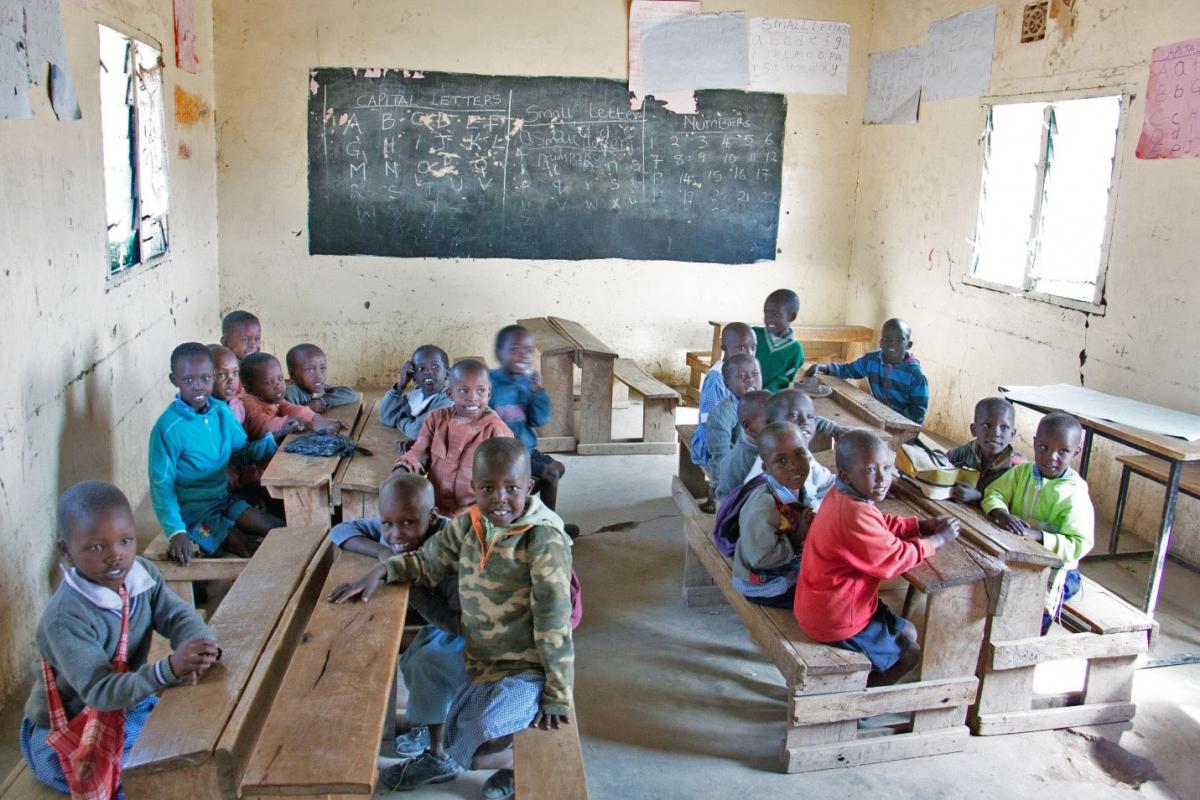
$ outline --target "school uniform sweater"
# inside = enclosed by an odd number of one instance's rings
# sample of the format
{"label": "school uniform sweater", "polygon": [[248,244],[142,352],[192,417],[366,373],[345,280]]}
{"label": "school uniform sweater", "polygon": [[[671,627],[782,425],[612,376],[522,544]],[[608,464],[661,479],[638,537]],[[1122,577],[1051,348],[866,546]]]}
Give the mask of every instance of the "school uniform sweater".
{"label": "school uniform sweater", "polygon": [[543,389],[535,391],[528,375],[511,375],[500,368],[489,370],[491,389],[489,404],[510,429],[515,437],[519,439],[532,451],[537,448],[537,429],[549,422],[551,415],[550,395]]}
{"label": "school uniform sweater", "polygon": [[803,502],[803,498],[791,493],[768,478],[751,492],[739,512],[738,518],[739,534],[732,561],[733,584],[743,595],[757,597],[774,597],[785,593],[795,584],[799,559],[785,533],[790,523],[780,512],[780,504]]}
{"label": "school uniform sweater", "polygon": [[967,468],[980,471],[977,487],[981,492],[999,477],[1015,466],[1025,462],[1025,458],[1010,445],[986,463],[974,439],[952,450],[946,455],[954,466]]}
{"label": "school uniform sweater", "polygon": [[819,642],[834,642],[853,637],[866,627],[878,604],[878,589],[881,582],[901,575],[932,555],[936,548],[927,540],[920,538],[917,518],[884,514],[870,501],[853,498],[840,483],[824,500],[809,529],[802,555],[794,609],[795,618],[806,635]]}
{"label": "school uniform sweater", "polygon": [[388,582],[408,580],[427,586],[439,585],[457,574],[467,672],[473,683],[488,683],[523,673],[540,672],[546,676],[540,704],[543,714],[566,714],[569,709],[574,669],[570,595],[571,545],[560,518],[532,495],[521,517],[509,526],[495,526],[484,517],[482,537],[474,531],[469,512],[460,513],[447,528],[432,537],[415,553],[395,556],[386,562]]}
{"label": "school uniform sweater", "polygon": [[742,434],[742,427],[738,420],[738,407],[741,399],[731,394],[717,404],[708,417],[706,429],[706,438],[708,453],[707,463],[710,483],[715,487],[718,485],[720,469],[723,460],[731,453],[734,443]]}
{"label": "school uniform sweater", "polygon": [[434,410],[452,407],[452,402],[443,390],[427,396],[422,388],[415,388],[408,392],[401,393],[394,385],[385,394],[380,403],[380,420],[383,425],[397,429],[410,441],[415,440],[420,432],[421,425],[428,413]]}
{"label": "school uniform sweater", "polygon": [[[117,593],[82,576],[75,569],[63,570],[63,581],[50,598],[38,624],[36,639],[38,653],[50,663],[67,716],[74,717],[87,705],[98,710],[132,709],[152,694],[180,682],[170,669],[168,658],[154,663],[147,662],[154,631],[170,639],[172,650],[190,638],[216,639],[192,606],[167,589],[156,566],[138,556],[124,582],[130,601],[127,654],[130,672],[118,674],[113,667],[121,626],[121,600]],[[40,664],[34,663],[35,681],[25,707],[25,715],[35,726],[46,727],[51,723]]]}
{"label": "school uniform sweater", "polygon": [[471,484],[474,452],[484,440],[497,437],[512,437],[512,432],[493,410],[486,408],[478,419],[456,416],[452,407],[430,411],[422,424],[418,437],[396,464],[405,464],[410,470],[427,475],[434,485],[437,507],[443,514],[452,515],[474,503],[475,497]]}
{"label": "school uniform sweater", "polygon": [[[810,451],[809,455],[810,469],[804,485],[804,492],[806,500],[816,512],[822,501],[834,487],[837,479],[834,473],[818,461]],[[754,463],[744,479],[744,483],[763,473],[763,467],[761,459],[756,456]]]}
{"label": "school uniform sweater", "polygon": [[762,389],[773,393],[789,387],[793,382],[799,369],[804,364],[804,352],[801,343],[794,338],[794,332],[789,328],[783,337],[777,337],[764,327],[757,326],[753,328],[757,341],[756,358],[759,363],[762,375]]}
{"label": "school uniform sweater", "polygon": [[1035,462],[1025,462],[1010,469],[990,484],[984,492],[981,507],[985,514],[1000,508],[1019,517],[1030,526],[1042,532],[1044,546],[1064,561],[1063,566],[1052,573],[1046,600],[1046,608],[1056,609],[1067,571],[1078,568],[1079,560],[1092,549],[1094,542],[1095,515],[1087,484],[1079,474],[1069,467],[1057,479],[1043,478]]}
{"label": "school uniform sweater", "polygon": [[871,394],[890,408],[917,423],[923,423],[927,411],[929,399],[928,383],[918,360],[908,352],[899,364],[888,364],[883,359],[881,350],[874,350],[851,362],[843,364],[830,363],[823,366],[825,373],[842,378],[867,379]]}
{"label": "school uniform sweater", "polygon": [[[359,392],[348,386],[326,386],[324,393],[320,396],[328,408],[332,408],[353,403],[359,400]],[[285,400],[295,405],[305,406],[315,397],[294,382],[288,382],[285,389]]]}
{"label": "school uniform sweater", "polygon": [[279,432],[289,417],[295,417],[308,424],[317,416],[313,410],[301,405],[296,405],[284,399],[276,403],[270,403],[248,392],[243,392],[241,397],[246,409],[246,417],[243,425],[247,434],[253,438],[258,438]]}
{"label": "school uniform sweater", "polygon": [[[251,441],[227,404],[214,398],[210,399],[204,411],[198,412],[177,397],[155,423],[150,435],[148,464],[151,502],[160,526],[167,537],[188,530],[189,525],[201,521],[202,515],[228,495],[227,464],[248,465],[272,456],[276,449],[276,442],[270,435]],[[213,543],[213,551],[219,545],[220,541]]]}
{"label": "school uniform sweater", "polygon": [[691,441],[690,455],[693,463],[703,466],[707,463],[708,451],[706,435],[708,417],[719,402],[731,394],[724,381],[722,373],[723,359],[714,364],[704,376],[698,405],[699,411],[698,424]]}

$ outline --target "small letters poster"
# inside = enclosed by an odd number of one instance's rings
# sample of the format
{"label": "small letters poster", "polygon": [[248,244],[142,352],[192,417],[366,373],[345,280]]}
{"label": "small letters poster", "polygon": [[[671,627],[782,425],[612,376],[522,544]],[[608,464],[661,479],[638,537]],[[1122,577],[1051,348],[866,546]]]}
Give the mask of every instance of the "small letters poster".
{"label": "small letters poster", "polygon": [[1193,39],[1153,49],[1147,90],[1144,121],[1136,152],[1139,159],[1191,158],[1200,157],[1200,39]]}

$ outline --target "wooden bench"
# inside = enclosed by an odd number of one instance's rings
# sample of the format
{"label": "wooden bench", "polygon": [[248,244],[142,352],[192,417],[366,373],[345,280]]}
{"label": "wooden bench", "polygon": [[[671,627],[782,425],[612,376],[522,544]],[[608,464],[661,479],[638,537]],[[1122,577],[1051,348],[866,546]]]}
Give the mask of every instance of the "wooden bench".
{"label": "wooden bench", "polygon": [[551,406],[551,419],[539,430],[538,449],[544,452],[573,452],[576,447],[574,427],[574,366],[576,359],[576,345],[565,338],[550,323],[546,318],[519,319],[517,323],[527,328],[535,338],[537,350],[540,355],[540,369],[543,385],[550,398]]}
{"label": "wooden bench", "polygon": [[705,499],[709,492],[707,478],[703,469],[691,460],[691,447],[692,439],[699,425],[691,424],[680,424],[675,427],[677,434],[679,447],[678,454],[678,476],[694,498]]}
{"label": "wooden bench", "polygon": [[0,784],[0,800],[62,800],[65,796],[37,780],[22,759]]}
{"label": "wooden bench", "polygon": [[[581,441],[577,449],[580,455],[627,454],[673,454],[677,451],[674,439],[675,410],[680,398],[678,392],[644,371],[632,359],[618,358],[614,362],[613,376],[643,398],[643,429],[641,438],[617,440],[588,444]],[[588,408],[585,404],[580,414],[588,413]]]}
{"label": "wooden bench", "polygon": [[[333,478],[343,459],[338,457],[316,457],[284,452],[284,447],[302,434],[292,434],[286,438],[268,464],[261,481],[262,485],[272,497],[283,501],[285,518],[288,525],[295,526],[329,525],[332,513],[332,493]],[[348,435],[353,439],[360,433],[363,420],[361,395],[359,401],[332,409],[325,416],[342,420],[348,427]]]}
{"label": "wooden bench", "polygon": [[[324,526],[272,531],[236,581],[210,623],[223,647],[223,658],[199,684],[165,692],[133,750],[124,771],[123,783],[130,800],[171,797],[232,798],[247,794],[246,775],[264,781],[264,770],[249,771],[269,760],[277,747],[292,754],[295,748],[286,744],[289,736],[302,736],[321,744],[304,755],[325,768],[323,780],[347,787],[347,793],[369,794],[375,779],[375,760],[392,681],[381,679],[394,668],[407,597],[406,585],[383,586],[374,603],[333,606],[324,600],[334,584],[362,574],[372,560],[336,551]],[[323,709],[320,720],[291,716],[298,701]],[[352,692],[354,697],[335,710],[329,693]],[[279,782],[277,793],[301,794],[305,791]],[[289,776],[301,775],[300,768],[289,769]],[[298,675],[308,679],[301,688]]]}
{"label": "wooden bench", "polygon": [[[742,617],[753,640],[779,669],[788,686],[787,731],[780,750],[784,771],[793,772],[845,767],[963,750],[968,731],[965,722],[967,705],[975,698],[978,682],[974,674],[982,638],[987,606],[983,582],[995,572],[974,561],[954,542],[904,576],[927,594],[919,681],[887,687],[866,688],[870,662],[861,654],[813,642],[803,634],[789,610],[768,608],[750,603],[732,586],[732,566],[712,542],[712,518],[702,514],[688,490],[678,478],[673,479],[672,495],[684,518],[685,546],[685,585],[692,581],[698,601],[711,602],[721,594]],[[908,723],[860,732],[857,720],[885,713],[911,714]],[[897,501],[888,501],[891,513],[912,513],[912,509]],[[708,585],[694,583],[702,569],[707,575]]]}
{"label": "wooden bench", "polygon": [[169,540],[160,533],[154,537],[142,553],[143,557],[154,563],[162,575],[166,585],[187,602],[194,605],[193,581],[234,581],[240,574],[250,559],[230,556],[215,558],[193,558],[185,567],[169,557]]}
{"label": "wooden bench", "polygon": [[544,731],[530,728],[517,733],[513,740],[513,751],[515,786],[515,797],[521,800],[588,800],[587,785],[579,734],[579,719],[573,706],[570,724]]}
{"label": "wooden bench", "polygon": [[333,493],[336,502],[341,507],[343,521],[378,517],[378,487],[388,478],[399,455],[396,449],[397,443],[406,440],[400,431],[382,424],[379,418],[379,405],[376,404],[362,428],[356,441],[363,448],[370,451],[370,455],[358,451],[345,460],[335,476]]}
{"label": "wooden bench", "polygon": [[[1121,528],[1123,520],[1130,478],[1135,473],[1166,487],[1169,480],[1170,463],[1151,455],[1123,455],[1116,458],[1122,465],[1122,472],[1112,530],[1108,548],[1108,554],[1117,554]],[[1200,499],[1200,462],[1182,464],[1179,488],[1180,493],[1195,499]],[[1196,572],[1195,566],[1172,555],[1168,555],[1173,560],[1179,561],[1184,565]],[[1146,551],[1147,556],[1153,555],[1153,551]]]}

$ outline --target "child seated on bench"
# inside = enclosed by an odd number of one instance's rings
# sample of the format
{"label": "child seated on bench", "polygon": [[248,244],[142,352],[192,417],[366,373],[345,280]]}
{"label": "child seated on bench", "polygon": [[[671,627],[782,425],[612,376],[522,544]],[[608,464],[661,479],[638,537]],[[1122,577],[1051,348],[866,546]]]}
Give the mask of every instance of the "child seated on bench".
{"label": "child seated on bench", "polygon": [[[485,784],[484,796],[511,797],[513,790],[511,735],[527,727],[556,728],[569,722],[574,656],[572,636],[571,543],[560,518],[529,492],[531,481],[528,450],[514,438],[494,438],[481,443],[474,453],[473,490],[479,501],[414,553],[398,555],[373,568],[358,582],[337,587],[330,598],[341,603],[359,596],[367,602],[380,582],[409,580],[427,586],[441,585],[457,574],[462,610],[461,620],[469,681],[457,691],[446,721],[446,749],[449,757],[461,768],[499,769]],[[381,784],[395,791],[405,774],[403,763],[382,772]]]}
{"label": "child seated on bench", "polygon": [[745,353],[755,356],[757,341],[755,334],[749,325],[742,322],[733,322],[724,327],[721,334],[721,342],[722,358],[712,365],[703,379],[698,405],[699,411],[698,424],[692,437],[690,451],[692,462],[703,467],[707,462],[706,424],[709,415],[719,402],[730,394],[723,377],[722,371],[725,360],[734,355]]}
{"label": "child seated on bench", "polygon": [[[839,435],[849,431],[822,417],[817,416],[810,396],[799,389],[784,389],[772,396],[766,407],[767,423],[788,422],[800,429],[806,449],[811,447],[811,441],[816,431],[823,431],[832,435]],[[815,512],[822,500],[834,486],[836,477],[830,470],[813,458],[810,450],[810,464],[809,477],[805,487],[806,498]],[[763,473],[763,460],[757,456],[744,477],[746,482]]]}
{"label": "child seated on bench", "polygon": [[451,516],[475,503],[472,475],[474,453],[481,443],[495,437],[512,437],[512,431],[488,405],[490,382],[486,365],[474,359],[465,359],[456,363],[450,370],[448,392],[453,406],[429,412],[423,422],[417,439],[395,463],[393,470],[428,475],[435,489],[437,507],[441,513]]}
{"label": "child seated on bench", "polygon": [[741,428],[738,418],[738,410],[742,397],[748,392],[761,390],[761,373],[757,360],[748,354],[739,354],[725,359],[722,369],[725,382],[730,392],[729,396],[720,401],[710,414],[706,426],[707,455],[707,470],[710,487],[714,494],[719,481],[720,469],[723,461],[731,452],[734,444],[741,434]]}
{"label": "child seated on bench", "polygon": [[248,435],[256,438],[264,436],[268,433],[276,434],[287,428],[294,430],[307,430],[320,433],[339,433],[346,429],[345,424],[339,420],[322,417],[310,408],[288,402],[285,398],[285,384],[282,368],[278,360],[271,354],[256,352],[243,357],[240,366],[240,375],[244,387],[242,399],[246,407],[246,418],[244,426]]}
{"label": "child seated on bench", "polygon": [[725,552],[727,545],[720,540],[734,541],[733,562],[733,586],[753,604],[792,609],[801,554],[813,511],[805,492],[811,461],[805,436],[798,427],[787,422],[775,422],[765,426],[758,438],[760,452],[766,465],[764,472],[741,488],[719,510],[714,530],[720,548]]}
{"label": "child seated on bench", "polygon": [[[132,507],[118,487],[99,481],[85,481],[68,488],[59,499],[57,513],[62,580],[46,605],[37,628],[36,641],[40,662],[20,727],[20,750],[33,776],[42,783],[74,797],[124,797],[119,787],[121,769],[158,699],[156,694],[166,688],[197,681],[221,656],[214,635],[193,608],[168,589],[154,564],[136,556],[136,536]],[[174,652],[160,662],[147,663],[154,632],[169,639]],[[77,737],[94,724],[99,741],[71,742],[70,733]]]}
{"label": "child seated on bench", "polygon": [[303,343],[290,348],[287,352],[285,358],[290,379],[285,388],[285,399],[292,404],[308,407],[320,415],[329,409],[354,403],[358,400],[358,392],[348,386],[326,385],[327,359],[322,349],[315,344]]}
{"label": "child seated on bench", "polygon": [[980,472],[975,487],[957,483],[951,490],[952,498],[962,503],[977,504],[981,501],[984,490],[994,481],[1013,467],[1024,462],[1025,458],[1013,448],[1012,441],[1016,432],[1014,407],[1005,397],[990,397],[980,400],[976,405],[970,431],[975,438],[950,451],[947,455],[953,466],[968,468]]}
{"label": "child seated on bench", "polygon": [[804,361],[804,352],[801,343],[795,339],[791,325],[795,321],[799,308],[799,296],[789,289],[777,289],[769,294],[764,304],[764,326],[754,328],[757,340],[756,356],[761,368],[763,389],[773,393],[791,385]]}
{"label": "child seated on bench", "polygon": [[[445,351],[435,345],[427,344],[417,348],[410,359],[401,366],[399,378],[380,401],[380,420],[383,425],[397,429],[407,438],[404,448],[418,437],[422,423],[429,412],[442,408],[450,408],[452,404],[446,392],[446,380],[450,368],[449,359]],[[406,392],[409,383],[415,383],[414,388]]]}
{"label": "child seated on bench", "polygon": [[922,520],[883,513],[874,506],[885,499],[895,473],[892,453],[873,433],[857,429],[839,437],[836,447],[837,485],[824,500],[810,525],[801,560],[794,614],[801,629],[813,640],[865,654],[872,664],[867,686],[891,685],[899,680],[918,663],[920,653],[915,625],[894,613],[878,598],[879,583],[902,575],[959,535],[959,522],[948,515]]}
{"label": "child seated on bench", "polygon": [[894,317],[883,324],[879,341],[880,349],[869,352],[853,362],[842,364],[815,364],[807,370],[806,376],[810,377],[819,372],[841,378],[868,379],[871,395],[890,408],[917,423],[924,423],[929,399],[928,383],[919,362],[911,353],[911,328],[902,320]]}
{"label": "child seated on bench", "polygon": [[[159,523],[170,543],[169,556],[184,565],[193,557],[193,544],[209,557],[219,551],[248,558],[258,540],[283,522],[230,494],[227,469],[230,464],[250,465],[270,458],[276,449],[276,438],[265,434],[251,442],[229,407],[214,395],[214,362],[208,346],[191,341],[177,346],[170,356],[170,380],[180,393],[159,418],[150,433],[148,463],[151,502]],[[291,428],[284,424],[275,435],[281,440]]]}
{"label": "child seated on bench", "polygon": [[1064,561],[1063,566],[1052,572],[1045,601],[1042,630],[1043,635],[1048,631],[1052,620],[1058,616],[1064,603],[1079,591],[1081,580],[1078,566],[1080,561],[1092,548],[1094,541],[1094,511],[1086,481],[1069,465],[1080,452],[1083,433],[1082,425],[1071,415],[1063,412],[1053,412],[1042,417],[1034,437],[1034,461],[1015,465],[985,488],[980,507],[997,526],[1040,542]]}
{"label": "child seated on bench", "polygon": [[208,348],[213,360],[214,368],[213,397],[226,403],[240,424],[244,423],[246,413],[244,404],[240,396],[242,391],[238,360],[232,351],[220,344],[210,344]]}
{"label": "child seated on bench", "polygon": [[756,438],[758,434],[769,422],[766,409],[772,395],[762,390],[748,391],[742,398],[737,408],[737,416],[740,434],[729,453],[721,462],[718,471],[715,494],[718,504],[744,483],[752,466],[759,458]]}
{"label": "child seated on bench", "polygon": [[255,315],[247,311],[238,309],[230,312],[222,319],[222,335],[219,343],[234,353],[239,362],[247,356],[257,352],[261,349],[261,324]]}

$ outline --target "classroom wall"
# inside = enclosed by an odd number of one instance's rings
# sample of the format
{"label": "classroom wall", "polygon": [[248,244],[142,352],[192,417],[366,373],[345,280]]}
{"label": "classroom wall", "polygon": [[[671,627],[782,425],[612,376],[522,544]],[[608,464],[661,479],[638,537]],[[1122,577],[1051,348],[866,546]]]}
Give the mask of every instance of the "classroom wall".
{"label": "classroom wall", "polygon": [[[0,402],[0,701],[31,677],[34,630],[56,574],[54,504],[61,489],[84,478],[109,479],[124,488],[136,506],[144,508],[147,491],[145,452],[149,429],[171,395],[166,357],[178,339],[211,336],[217,318],[215,137],[210,112],[188,128],[173,124],[175,84],[211,104],[213,93],[210,2],[195,0],[195,11],[201,61],[200,74],[182,74],[175,68],[170,0],[91,0],[61,3],[71,70],[82,110],[81,121],[57,122],[42,86],[30,89],[35,120],[0,120],[0,228],[7,255],[0,278],[0,293],[7,299],[0,369],[10,383]],[[108,284],[98,89],[98,21],[161,44],[168,67],[164,74],[172,199],[170,252],[158,265]],[[177,149],[186,144],[191,158],[180,158]]]}
{"label": "classroom wall", "polygon": [[[860,175],[846,319],[873,325],[894,314],[907,318],[914,328],[915,350],[931,380],[932,400],[928,424],[933,430],[966,438],[974,402],[1001,384],[1082,383],[1088,387],[1196,413],[1200,411],[1200,327],[1194,307],[1197,297],[1196,220],[1200,218],[1200,160],[1140,161],[1133,157],[1143,115],[1149,56],[1154,47],[1200,35],[1200,5],[1191,0],[1079,2],[1077,24],[1068,36],[1054,20],[1045,42],[1019,44],[1022,0],[1004,0],[1000,5],[992,77],[992,95],[1107,87],[1135,91],[1120,146],[1120,174],[1106,287],[1107,315],[1092,316],[1041,302],[964,285],[977,209],[983,117],[978,97],[923,103],[916,126],[863,126]],[[919,3],[876,2],[869,52],[922,43],[930,21],[983,5],[973,0],[927,0]],[[1118,473],[1111,445],[1094,451],[1090,478],[1101,516],[1112,517]],[[1127,522],[1146,533],[1157,530],[1163,490],[1136,478]],[[1174,551],[1200,562],[1197,502],[1181,499]],[[1037,416],[1023,412],[1018,419],[1027,453]],[[1107,542],[1107,526],[1098,537]]]}
{"label": "classroom wall", "polygon": [[764,295],[779,286],[803,287],[805,322],[841,322],[850,254],[870,1],[707,0],[704,11],[743,9],[751,15],[843,20],[851,22],[850,95],[841,97],[790,96],[777,260],[748,266],[610,260],[583,261],[459,260],[310,256],[307,251],[306,118],[308,71],[313,66],[380,66],[512,75],[626,76],[626,0],[525,0],[359,3],[346,0],[216,0],[221,308],[249,307],[262,317],[266,347],[278,352],[309,338],[329,352],[332,379],[385,386],[416,344],[433,340],[453,355],[490,355],[493,332],[518,318],[551,314],[578,320],[621,353],[655,372],[684,377],[684,351],[709,346],[708,318],[760,320]]}

